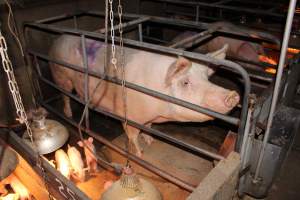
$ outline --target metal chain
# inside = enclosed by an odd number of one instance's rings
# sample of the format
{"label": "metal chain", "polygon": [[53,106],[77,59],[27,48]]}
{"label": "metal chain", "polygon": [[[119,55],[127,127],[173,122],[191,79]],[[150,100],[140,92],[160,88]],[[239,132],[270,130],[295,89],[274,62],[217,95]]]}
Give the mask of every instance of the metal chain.
{"label": "metal chain", "polygon": [[[121,0],[119,0],[118,3],[118,8],[119,22],[119,26],[120,50],[120,65],[122,72],[121,71],[122,77],[122,95],[123,101],[124,119],[124,128],[127,133],[127,126],[128,122],[127,113],[127,93],[126,82],[125,63],[125,55],[123,39],[123,26],[122,22],[123,8],[121,4]],[[129,144],[129,140],[128,140],[126,145],[127,155],[127,161],[126,166],[129,166],[129,154],[131,145]]]}
{"label": "metal chain", "polygon": [[[16,113],[18,117],[17,119],[21,124],[25,124],[27,132],[34,150],[36,150],[34,142],[33,133],[30,127],[30,125],[25,110],[22,99],[20,94],[18,85],[16,81],[13,69],[12,64],[8,56],[7,49],[7,44],[5,39],[0,29],[0,54],[2,62],[2,65],[5,72],[7,74],[8,82],[9,89],[13,98],[16,110]],[[39,154],[37,161],[37,166],[41,169],[45,186],[46,186],[47,192],[48,190],[48,186],[46,180],[46,174],[42,164],[41,156]],[[50,193],[48,192],[49,197],[49,199],[53,199]]]}
{"label": "metal chain", "polygon": [[7,51],[7,46],[6,41],[2,34],[1,29],[0,32],[0,53],[2,61],[2,64],[3,68],[7,75],[9,89],[12,95],[16,110],[16,113],[18,117],[17,119],[21,124],[25,124],[29,136],[32,144],[34,144],[33,142],[33,138],[32,131],[29,124],[22,100],[16,80],[14,74],[12,64],[8,56]]}
{"label": "metal chain", "polygon": [[113,0],[109,0],[110,8],[110,12],[109,12],[110,17],[111,29],[111,38],[112,42],[111,49],[112,53],[111,62],[116,70],[117,68],[117,62],[115,50],[116,50],[115,43],[115,38],[114,21],[113,4]]}

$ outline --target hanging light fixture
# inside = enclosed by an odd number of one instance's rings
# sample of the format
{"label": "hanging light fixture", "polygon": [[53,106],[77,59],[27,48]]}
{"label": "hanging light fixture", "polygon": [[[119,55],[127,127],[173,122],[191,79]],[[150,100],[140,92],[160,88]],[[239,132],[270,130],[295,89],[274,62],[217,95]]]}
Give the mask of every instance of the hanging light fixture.
{"label": "hanging light fixture", "polygon": [[123,172],[121,178],[117,181],[112,184],[102,195],[101,200],[162,200],[162,196],[160,192],[158,190],[153,184],[146,180],[137,176],[137,175],[130,166],[128,166],[123,169]]}
{"label": "hanging light fixture", "polygon": [[[68,130],[60,123],[54,120],[46,119],[46,112],[44,109],[40,108],[32,112],[32,118],[33,120],[30,127],[31,127],[33,134],[34,142],[37,149],[40,154],[47,154],[55,151],[60,148],[65,144],[68,139],[69,135]],[[27,143],[31,145],[27,131],[23,134],[23,138]]]}

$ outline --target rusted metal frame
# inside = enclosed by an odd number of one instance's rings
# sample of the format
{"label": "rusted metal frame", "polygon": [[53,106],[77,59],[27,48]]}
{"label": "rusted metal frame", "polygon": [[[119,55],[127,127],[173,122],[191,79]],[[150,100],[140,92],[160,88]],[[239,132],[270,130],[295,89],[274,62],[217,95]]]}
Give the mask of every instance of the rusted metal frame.
{"label": "rusted metal frame", "polygon": [[[151,44],[127,39],[124,39],[124,44],[131,46],[135,48],[142,48],[162,53],[180,56],[184,56],[191,59],[197,60],[201,62],[206,62],[214,64],[218,66],[224,66],[228,69],[235,71],[241,75],[245,82],[244,87],[244,93],[243,104],[240,118],[241,118],[239,126],[239,135],[243,135],[244,128],[245,124],[245,120],[247,113],[248,102],[248,98],[250,91],[250,79],[248,73],[239,65],[230,61],[224,60],[220,60],[212,58],[202,54],[194,53],[176,49]],[[77,30],[70,28],[65,28],[59,27],[52,25],[47,24],[29,23],[25,23],[25,27],[32,27],[39,28],[45,30],[52,31],[60,33],[65,33],[79,35],[83,34],[93,38],[104,39],[103,35],[99,33],[92,32],[81,30]],[[211,112],[207,109],[197,106],[196,111],[202,110],[199,112],[209,115],[213,113],[213,117],[224,119],[228,119],[228,116],[220,114],[221,113],[216,113]],[[181,100],[173,99],[172,103],[179,104]],[[239,150],[241,143],[240,139],[236,149]],[[161,98],[163,94],[156,93],[157,97]],[[184,107],[189,106],[189,105],[183,102]],[[119,38],[116,38],[116,41],[119,41]],[[195,108],[195,104],[191,107]],[[138,88],[134,89],[138,91]],[[153,94],[153,90],[151,93]]]}
{"label": "rusted metal frame", "polygon": [[[194,186],[172,175],[167,172],[160,169],[148,162],[132,154],[125,149],[119,147],[106,139],[99,134],[96,133],[86,128],[82,127],[81,126],[81,130],[85,132],[90,136],[94,138],[111,149],[124,156],[128,157],[131,161],[135,162],[144,168],[158,175],[163,178],[180,187],[188,191],[192,192],[195,188],[197,186]],[[54,109],[50,106],[42,102],[41,101],[41,105],[47,109],[49,111],[63,119],[67,122],[75,127],[78,127],[78,124],[74,121],[69,118],[66,117],[62,114]]]}
{"label": "rusted metal frame", "polygon": [[[87,196],[71,182],[65,178],[62,174],[52,167],[45,159],[41,159],[42,161],[42,165],[44,170],[47,175],[46,180],[48,184],[50,194],[59,200],[65,199],[66,200],[72,199],[79,200],[90,200]],[[0,138],[1,137],[16,151],[26,160],[37,174],[42,177],[43,173],[42,169],[37,166],[36,164],[38,160],[38,154],[30,147],[22,141],[22,139],[17,136],[13,131],[8,134],[0,134]]]}
{"label": "rusted metal frame", "polygon": [[[142,17],[138,19],[133,20],[125,23],[123,23],[122,27],[123,29],[133,26],[138,25],[142,23],[150,20],[152,18],[149,16],[145,17]],[[105,28],[103,28],[98,31],[98,32],[103,33],[101,34],[105,33]],[[112,28],[115,30],[117,30],[119,27],[119,25],[116,25]]]}

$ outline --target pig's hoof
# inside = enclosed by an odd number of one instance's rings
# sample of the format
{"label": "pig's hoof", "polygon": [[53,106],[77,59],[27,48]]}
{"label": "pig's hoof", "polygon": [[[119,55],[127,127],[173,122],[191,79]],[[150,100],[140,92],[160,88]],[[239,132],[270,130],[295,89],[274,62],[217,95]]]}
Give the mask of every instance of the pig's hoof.
{"label": "pig's hoof", "polygon": [[144,139],[146,143],[146,144],[150,146],[153,142],[154,141],[153,137],[149,136],[150,135],[144,134],[142,133],[141,135]]}
{"label": "pig's hoof", "polygon": [[137,157],[141,158],[143,155],[142,151],[137,151],[136,154]]}
{"label": "pig's hoof", "polygon": [[64,111],[65,115],[69,118],[72,118],[72,111],[70,109],[66,109],[65,107]]}

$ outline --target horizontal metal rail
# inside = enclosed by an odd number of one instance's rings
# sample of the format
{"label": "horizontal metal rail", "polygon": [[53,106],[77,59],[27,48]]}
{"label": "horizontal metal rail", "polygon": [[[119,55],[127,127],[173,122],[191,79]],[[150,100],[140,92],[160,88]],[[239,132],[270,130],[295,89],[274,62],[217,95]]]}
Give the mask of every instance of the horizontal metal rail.
{"label": "horizontal metal rail", "polygon": [[[151,17],[147,16],[149,17],[144,17],[138,18],[138,19],[123,23],[122,26],[123,30],[125,28],[127,28],[131,26],[137,25],[141,23],[145,22],[151,19]],[[105,33],[105,28],[103,28],[98,31],[98,32],[103,33]],[[115,30],[117,30],[119,27],[119,25],[116,25],[112,28]]]}
{"label": "horizontal metal rail", "polygon": [[[131,120],[128,120],[128,125],[130,125],[156,136],[164,139],[183,148],[188,149],[199,154],[207,156],[216,160],[220,160],[224,159],[224,157],[218,154],[216,154],[206,150],[187,143],[179,140],[168,135],[160,131],[147,127],[136,122]],[[39,75],[39,79],[48,85],[54,88],[73,99],[82,104],[85,104],[85,102],[75,95],[72,94],[63,89],[52,82],[48,80],[41,75]],[[96,108],[90,105],[89,104],[89,108],[113,118],[125,123],[125,119],[122,117],[108,111],[99,107]]]}
{"label": "horizontal metal rail", "polygon": [[200,6],[204,7],[224,9],[228,10],[235,11],[257,15],[267,16],[276,17],[283,19],[285,18],[285,15],[273,12],[269,12],[265,10],[261,9],[254,9],[239,7],[231,6],[220,4],[216,4],[201,2],[190,1],[172,0],[141,0],[144,1],[153,1],[171,4],[183,5],[188,6]]}
{"label": "horizontal metal rail", "polygon": [[[117,146],[100,135],[90,130],[83,127],[80,127],[82,131],[86,132],[87,134],[108,147],[113,150],[124,156],[128,157],[131,161],[135,162],[146,169],[154,173],[176,185],[190,192],[191,192],[196,188],[190,184],[189,184],[184,181],[179,179],[171,174],[160,169],[148,162],[128,152],[124,149]],[[42,102],[40,102],[43,107],[44,107],[51,112],[56,115],[63,119],[70,124],[78,128],[78,124],[72,120],[66,117],[62,114],[61,113],[56,111],[50,106]]]}
{"label": "horizontal metal rail", "polygon": [[[151,19],[149,19],[149,22],[154,22],[163,24],[167,25],[171,25],[183,27],[196,29],[200,30],[209,29],[211,28],[211,23],[198,22],[178,19],[167,18],[155,16],[151,16]],[[253,37],[250,35],[246,35],[242,33],[232,30],[225,30],[219,29],[221,30],[216,31],[223,34],[229,34],[241,37],[246,40],[252,39],[253,40],[261,42],[271,42],[276,44],[280,43],[279,39],[274,37],[273,35],[259,30],[255,30],[255,33],[260,33],[257,35],[261,35],[264,36],[264,39],[255,37]],[[144,17],[150,17],[147,15],[130,14],[126,13],[128,14],[124,14],[124,18],[130,19],[134,19]],[[99,11],[87,11],[86,14],[95,15],[95,16],[104,17],[106,13]],[[244,32],[248,32],[252,30],[254,30],[246,27],[243,27]]]}

